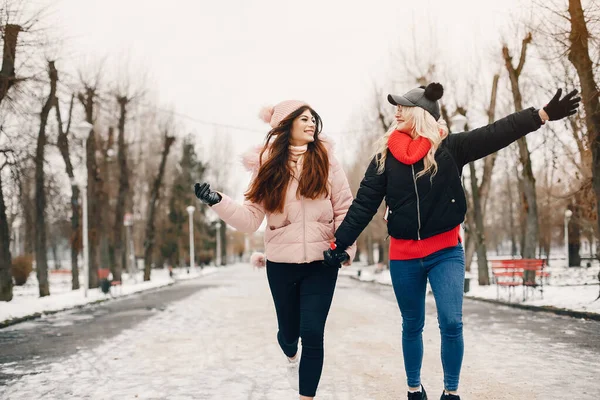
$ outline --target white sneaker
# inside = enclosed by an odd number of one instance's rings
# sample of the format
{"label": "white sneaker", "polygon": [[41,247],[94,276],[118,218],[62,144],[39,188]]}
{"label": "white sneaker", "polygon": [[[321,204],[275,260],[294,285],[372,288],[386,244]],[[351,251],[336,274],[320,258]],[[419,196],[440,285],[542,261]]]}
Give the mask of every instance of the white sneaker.
{"label": "white sneaker", "polygon": [[296,355],[294,360],[290,360],[287,356],[287,375],[290,386],[294,391],[299,391],[299,373],[300,355],[299,350]]}

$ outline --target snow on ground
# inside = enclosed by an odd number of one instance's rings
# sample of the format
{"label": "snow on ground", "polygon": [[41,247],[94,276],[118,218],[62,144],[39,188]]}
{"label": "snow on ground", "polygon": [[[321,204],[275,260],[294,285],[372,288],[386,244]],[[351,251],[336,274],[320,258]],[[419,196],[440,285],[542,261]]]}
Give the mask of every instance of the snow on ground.
{"label": "snow on ground", "polygon": [[[112,338],[96,348],[83,350],[54,364],[35,366],[27,375],[0,388],[0,397],[13,400],[48,399],[174,399],[282,400],[298,398],[286,380],[286,360],[276,342],[276,318],[264,270],[253,270],[247,266],[237,266],[205,279],[211,286],[181,301],[171,304],[162,312]],[[465,356],[461,381],[461,397],[466,400],[488,400],[570,398],[589,400],[598,398],[594,390],[599,362],[596,354],[561,343],[552,343],[527,330],[478,323],[478,315],[471,315],[465,327]],[[406,391],[401,346],[401,321],[396,302],[341,277],[337,287],[325,334],[325,363],[317,398],[321,400],[348,400],[353,399],[384,400],[405,398]],[[428,296],[424,339],[423,382],[432,398],[438,398],[442,390],[439,336],[432,296]],[[490,305],[493,312],[502,313],[502,308]],[[527,312],[519,311],[525,319]]]}
{"label": "snow on ground", "polygon": [[186,269],[173,269],[174,275],[172,279],[167,269],[153,269],[151,275],[151,281],[143,282],[143,272],[138,272],[135,277],[123,274],[123,286],[111,288],[111,295],[102,293],[99,288],[89,290],[85,298],[83,287],[76,291],[71,290],[71,274],[49,274],[50,296],[39,298],[38,280],[33,272],[24,286],[13,286],[13,301],[2,303],[0,310],[0,323],[13,319],[26,317],[32,315],[58,311],[84,305],[90,303],[105,300],[111,297],[119,297],[172,284],[178,280],[192,279],[219,271],[214,267],[207,267],[193,271],[188,274]]}
{"label": "snow on ground", "polygon": [[[525,301],[523,301],[523,287],[517,287],[511,294],[505,286],[499,288],[495,285],[483,286],[478,286],[477,274],[470,274],[470,289],[466,296],[477,298],[489,299],[535,306],[547,306],[576,311],[600,314],[600,299],[596,300],[600,293],[600,285],[598,285],[598,275],[600,268],[597,261],[591,267],[569,268],[560,265],[548,267],[545,271],[550,272],[550,277],[544,284],[543,298],[539,290],[529,292]],[[363,264],[358,264],[342,269],[342,274],[355,277],[362,281],[368,281],[386,285],[392,285],[389,270],[378,265],[367,266]],[[474,260],[472,266],[474,273],[477,266]]]}

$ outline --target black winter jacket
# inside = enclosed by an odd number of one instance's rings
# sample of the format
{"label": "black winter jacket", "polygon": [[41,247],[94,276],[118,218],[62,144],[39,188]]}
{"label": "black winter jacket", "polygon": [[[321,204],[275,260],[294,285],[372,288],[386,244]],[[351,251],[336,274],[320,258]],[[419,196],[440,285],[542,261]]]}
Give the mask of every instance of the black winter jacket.
{"label": "black winter jacket", "polygon": [[536,109],[531,108],[514,113],[491,124],[471,131],[449,135],[441,144],[435,156],[438,166],[438,172],[432,179],[429,173],[416,179],[416,175],[424,168],[423,160],[411,165],[404,164],[394,158],[389,150],[386,159],[384,172],[378,175],[375,157],[370,163],[354,200],[344,220],[335,233],[337,246],[344,249],[354,243],[360,234],[372,219],[384,197],[389,210],[387,226],[389,235],[399,239],[421,240],[453,229],[464,221],[466,210],[466,199],[461,183],[462,168],[470,162],[480,159],[505,147],[528,133],[536,130],[541,126],[542,122]]}

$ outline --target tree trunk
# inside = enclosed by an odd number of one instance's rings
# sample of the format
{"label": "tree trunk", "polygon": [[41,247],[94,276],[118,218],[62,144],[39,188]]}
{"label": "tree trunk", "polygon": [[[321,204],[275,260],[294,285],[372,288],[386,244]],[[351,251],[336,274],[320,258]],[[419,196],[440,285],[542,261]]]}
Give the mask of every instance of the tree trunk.
{"label": "tree trunk", "polygon": [[16,51],[18,36],[22,29],[20,25],[8,24],[3,27],[3,38],[4,42],[3,51],[2,67],[0,71],[0,105],[8,93],[9,89],[13,86],[16,81],[15,69]]}
{"label": "tree trunk", "polygon": [[592,178],[594,191],[596,195],[596,204],[597,216],[596,220],[598,232],[600,236],[600,94],[597,83],[594,78],[594,64],[590,56],[588,42],[590,37],[586,23],[585,17],[580,0],[569,0],[569,6],[568,10],[570,15],[571,29],[569,37],[571,44],[568,55],[568,58],[575,68],[577,72],[581,86],[581,93],[585,114],[585,121],[587,130],[589,137],[589,142],[592,152]]}
{"label": "tree trunk", "polygon": [[20,199],[24,221],[24,254],[33,255],[34,251],[34,234],[35,230],[34,215],[34,207],[31,198],[31,180],[29,174],[29,162],[24,162],[20,169],[19,175],[20,173],[19,191]]}
{"label": "tree trunk", "polygon": [[[89,272],[88,276],[89,288],[98,288],[98,270],[100,263],[100,238],[102,230],[102,224],[101,203],[103,182],[101,177],[96,159],[97,145],[95,131],[92,127],[89,133],[86,145],[87,185],[88,213],[88,231],[89,253]],[[85,94],[80,93],[78,97],[84,108],[87,122],[93,125],[94,121],[94,109],[96,93],[96,88],[87,85],[85,89]]]}
{"label": "tree trunk", "polygon": [[[475,172],[474,163],[470,163],[473,208],[474,230],[474,240],[470,242],[471,249],[469,249],[472,254],[475,247],[478,255],[478,272],[479,276],[478,280],[480,285],[489,285],[489,273],[487,257],[487,248],[485,240],[485,228],[483,220],[484,219],[493,170],[497,156],[496,151],[485,158],[481,184],[478,185]],[[489,109],[487,110],[488,118],[488,123],[493,123],[495,119],[495,111],[499,78],[499,74],[495,74],[493,78]]]}
{"label": "tree trunk", "polygon": [[378,241],[379,252],[378,263],[382,264],[386,266],[388,265],[389,259],[389,246],[387,241],[383,239],[382,239]]}
{"label": "tree trunk", "polygon": [[506,173],[507,177],[506,179],[508,199],[509,215],[508,215],[510,235],[511,241],[511,256],[515,257],[517,253],[517,249],[516,228],[514,222],[514,211],[513,204],[514,204],[512,191],[509,172],[507,169]]}
{"label": "tree trunk", "polygon": [[6,211],[3,194],[2,181],[2,177],[0,172],[0,301],[11,301],[13,297],[11,268],[12,264],[12,260],[10,250],[10,236]]}
{"label": "tree trunk", "polygon": [[116,97],[120,107],[120,114],[118,126],[118,148],[119,180],[119,186],[115,211],[115,219],[113,231],[113,245],[114,251],[113,255],[114,259],[114,279],[121,280],[122,271],[125,269],[123,263],[124,258],[123,233],[124,229],[123,220],[125,212],[126,202],[129,191],[129,172],[127,164],[127,149],[125,143],[125,127],[127,112],[127,106],[130,100],[124,96]]}
{"label": "tree trunk", "polygon": [[56,101],[57,72],[53,60],[48,63],[51,90],[48,98],[45,103],[40,114],[40,125],[37,143],[35,163],[36,167],[35,180],[35,215],[36,219],[35,240],[36,266],[40,297],[48,296],[49,294],[47,251],[46,226],[45,215],[46,204],[44,167],[46,138],[46,128],[49,114]]}
{"label": "tree trunk", "polygon": [[[476,249],[474,235],[475,231],[474,220],[473,208],[471,202],[472,197],[469,192],[469,191],[465,186],[465,196],[467,200],[467,208],[464,226],[465,244],[464,243],[465,253],[465,270],[469,272],[471,271],[471,266]],[[464,188],[464,182],[463,185]]]}
{"label": "tree trunk", "polygon": [[[475,242],[473,235],[469,232],[465,232],[465,239],[464,243],[465,251],[465,269],[467,272],[471,272],[471,266],[476,247]],[[466,228],[470,230],[468,223]]]}
{"label": "tree trunk", "polygon": [[65,164],[65,168],[71,184],[72,193],[70,202],[71,204],[71,237],[70,241],[71,249],[71,268],[72,290],[78,290],[80,287],[79,281],[78,258],[79,251],[82,246],[82,236],[80,222],[80,215],[81,209],[79,203],[80,189],[75,179],[73,167],[70,157],[68,137],[67,136],[69,132],[72,118],[72,112],[74,104],[74,95],[72,95],[70,103],[68,120],[66,131],[63,127],[62,115],[60,109],[60,103],[57,98],[55,108],[58,127],[58,138],[57,145]]}
{"label": "tree trunk", "polygon": [[150,281],[152,258],[152,253],[154,248],[155,232],[155,227],[154,223],[156,208],[160,195],[160,189],[165,169],[167,159],[171,146],[175,140],[175,137],[169,136],[165,132],[165,142],[158,172],[153,184],[150,195],[150,200],[148,208],[148,213],[146,221],[144,248],[144,281]]}
{"label": "tree trunk", "polygon": [[[484,159],[484,166],[481,184],[479,187],[479,193],[482,203],[481,209],[484,216],[485,214],[487,203],[489,196],[489,191],[491,184],[492,173],[498,153],[496,152],[491,154]],[[493,78],[492,89],[490,100],[490,105],[487,111],[489,125],[495,121],[495,109],[497,101],[497,97],[499,78],[499,74],[495,74]]]}
{"label": "tree trunk", "polygon": [[221,264],[222,266],[227,265],[227,227],[226,223],[222,220],[220,220],[221,226],[220,232],[221,238]]}
{"label": "tree trunk", "polygon": [[577,202],[577,197],[576,200],[567,208],[573,212],[568,224],[568,245],[567,243],[568,251],[568,267],[577,267],[581,266],[581,258],[580,254],[581,242],[581,228],[582,212],[581,208]]}
{"label": "tree trunk", "polygon": [[475,167],[473,162],[469,163],[471,178],[471,182],[475,225],[474,239],[478,262],[478,279],[479,285],[490,285],[487,257],[487,251],[485,241],[483,221],[483,214],[481,210],[481,205]]}
{"label": "tree trunk", "polygon": [[[0,301],[11,301],[13,296],[12,287],[12,276],[11,271],[12,263],[12,259],[10,251],[10,235],[2,188],[2,180],[0,174]],[[15,63],[16,49],[18,38],[21,28],[19,25],[8,24],[3,27],[3,37],[4,43],[2,65],[0,72],[0,105],[8,93],[9,89],[13,86],[16,80],[15,69]]]}
{"label": "tree trunk", "polygon": [[[525,219],[522,254],[523,258],[535,258],[535,253],[539,235],[538,222],[537,201],[535,180],[532,169],[530,153],[528,147],[525,136],[517,141],[522,169],[522,182],[523,188],[522,205],[525,215]],[[522,40],[522,45],[520,58],[518,66],[515,69],[507,46],[503,46],[503,56],[505,61],[505,65],[509,73],[514,103],[516,111],[522,111],[522,98],[519,86],[519,78],[525,62],[527,46],[531,42],[532,38],[530,33]]]}

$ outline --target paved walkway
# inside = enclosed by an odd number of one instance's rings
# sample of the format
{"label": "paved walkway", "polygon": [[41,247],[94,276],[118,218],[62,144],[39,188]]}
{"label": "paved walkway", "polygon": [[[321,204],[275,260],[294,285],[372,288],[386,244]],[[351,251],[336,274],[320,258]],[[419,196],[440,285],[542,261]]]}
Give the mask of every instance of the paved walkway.
{"label": "paved walkway", "polygon": [[[264,270],[254,270],[248,266],[230,267],[202,279],[213,286],[168,306],[165,310],[89,350],[83,350],[50,365],[42,363],[29,374],[0,389],[0,398],[15,399],[178,399],[275,400],[296,399],[285,378],[285,361],[275,341],[276,320]],[[539,333],[525,328],[535,319],[534,313],[482,303],[466,304],[465,313],[466,352],[461,383],[462,400],[521,400],[558,398],[597,399],[600,393],[597,374],[600,369],[600,358],[595,344],[586,350],[585,343],[571,346],[567,340],[556,342],[543,333],[545,325],[551,331],[563,329],[564,317],[548,316]],[[379,288],[343,277],[339,280],[326,331],[325,366],[317,398],[326,400],[351,399],[404,399],[406,392],[400,338],[401,326],[400,315],[389,288]],[[442,389],[442,374],[439,356],[439,336],[433,300],[428,297],[428,314],[424,336],[425,350],[423,381],[432,399],[438,399]],[[598,324],[591,328],[600,327],[597,322],[581,321],[581,324]]]}

